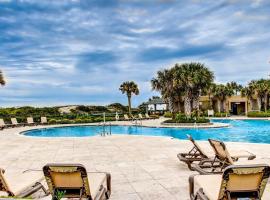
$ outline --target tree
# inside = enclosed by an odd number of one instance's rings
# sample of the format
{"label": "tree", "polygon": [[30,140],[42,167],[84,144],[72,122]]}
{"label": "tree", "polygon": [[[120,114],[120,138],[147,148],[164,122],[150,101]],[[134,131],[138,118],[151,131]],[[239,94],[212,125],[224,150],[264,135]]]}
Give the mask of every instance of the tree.
{"label": "tree", "polygon": [[253,85],[249,85],[241,89],[241,96],[244,97],[244,96],[247,97],[247,98],[250,103],[251,110],[253,110],[254,106],[253,104],[254,100],[255,90]]}
{"label": "tree", "polygon": [[214,78],[214,76],[213,72],[208,69],[204,64],[191,62],[192,63],[186,63],[176,66],[175,74],[175,78],[174,82],[176,85],[180,85],[183,89],[184,95],[184,107],[186,116],[190,117],[192,109],[199,110],[199,98],[202,92],[204,92],[208,90],[213,82]]}
{"label": "tree", "polygon": [[139,90],[137,84],[133,81],[126,81],[128,82],[123,82],[120,86],[119,90],[124,94],[126,93],[127,97],[128,97],[128,101],[129,113],[131,116],[131,100],[132,94],[138,95],[139,94]]}
{"label": "tree", "polygon": [[258,108],[261,112],[262,108],[262,104],[264,107],[264,111],[266,111],[267,110],[269,94],[270,92],[270,81],[265,79],[259,79],[261,80],[252,81],[249,83],[251,86],[252,84],[255,89],[257,98]]}
{"label": "tree", "polygon": [[180,111],[179,101],[181,101],[181,97],[182,95],[181,91],[181,87],[174,85],[174,75],[175,67],[174,67],[170,69],[161,70],[157,72],[157,76],[151,80],[152,89],[160,92],[162,96],[162,97],[169,105],[169,110],[173,112],[177,112]]}
{"label": "tree", "polygon": [[234,81],[227,83],[226,85],[229,89],[233,90],[233,95],[238,95],[238,92],[241,92],[241,89],[244,87],[242,85],[237,83]]}
{"label": "tree", "polygon": [[5,82],[3,74],[1,70],[0,71],[0,85],[4,86],[6,82]]}
{"label": "tree", "polygon": [[228,97],[232,96],[234,93],[233,89],[230,87],[226,87],[228,86],[221,84],[217,84],[219,85],[216,85],[213,91],[214,95],[214,97],[216,97],[218,101],[218,112],[220,113],[221,111],[224,112],[226,111],[225,106],[225,102],[227,98]]}

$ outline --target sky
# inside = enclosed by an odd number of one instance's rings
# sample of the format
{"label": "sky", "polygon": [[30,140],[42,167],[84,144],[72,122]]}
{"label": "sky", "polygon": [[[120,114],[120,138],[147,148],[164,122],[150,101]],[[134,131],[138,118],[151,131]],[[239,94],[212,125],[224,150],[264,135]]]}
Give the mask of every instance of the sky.
{"label": "sky", "polygon": [[132,98],[135,107],[157,93],[152,91],[150,81],[159,70],[171,67],[176,63],[192,62],[202,62],[214,72],[216,82],[223,83],[233,80],[245,85],[251,79],[267,78],[270,72],[270,0],[222,0],[218,1],[208,0],[62,0],[0,0],[0,68],[3,72],[7,83],[5,87],[0,87],[0,106],[20,106],[24,105],[43,106],[65,105],[69,104],[104,105],[116,102],[127,104],[127,99],[119,90],[120,84],[124,81],[134,81],[138,84],[141,94]]}

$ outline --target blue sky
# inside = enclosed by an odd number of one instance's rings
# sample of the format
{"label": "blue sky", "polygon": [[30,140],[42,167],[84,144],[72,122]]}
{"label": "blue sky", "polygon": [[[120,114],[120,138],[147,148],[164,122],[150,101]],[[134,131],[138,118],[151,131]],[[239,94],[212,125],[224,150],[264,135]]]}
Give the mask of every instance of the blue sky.
{"label": "blue sky", "polygon": [[126,104],[126,98],[118,89],[122,81],[132,80],[137,82],[141,91],[140,95],[133,98],[133,102],[136,106],[156,93],[151,91],[150,81],[158,70],[171,66],[175,63],[196,61],[205,63],[215,73],[216,81],[222,83],[234,80],[244,84],[251,79],[267,77],[270,72],[270,0],[226,0],[222,1],[202,0],[184,0],[180,1],[172,0],[71,0],[51,1],[43,0],[0,0],[0,66],[7,80],[7,85],[0,89],[0,106],[32,105],[36,106],[72,104],[108,104],[114,102],[120,102]]}

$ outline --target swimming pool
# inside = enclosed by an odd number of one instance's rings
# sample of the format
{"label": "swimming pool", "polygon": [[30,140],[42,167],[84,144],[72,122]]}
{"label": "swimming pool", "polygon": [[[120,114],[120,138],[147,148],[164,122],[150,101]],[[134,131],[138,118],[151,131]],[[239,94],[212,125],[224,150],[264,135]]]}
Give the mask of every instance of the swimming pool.
{"label": "swimming pool", "polygon": [[[195,139],[200,140],[206,140],[209,138],[217,139],[225,141],[241,142],[264,143],[270,143],[270,121],[266,120],[211,120],[214,122],[230,123],[230,127],[224,128],[193,129],[175,128],[159,128],[128,126],[112,126],[111,129],[112,134],[142,135],[153,136],[167,136],[180,139],[186,139],[186,134],[192,135]],[[102,130],[102,126],[74,126],[70,127],[65,127],[49,128],[32,130],[22,133],[27,136],[48,137],[79,137],[92,136],[99,135]]]}

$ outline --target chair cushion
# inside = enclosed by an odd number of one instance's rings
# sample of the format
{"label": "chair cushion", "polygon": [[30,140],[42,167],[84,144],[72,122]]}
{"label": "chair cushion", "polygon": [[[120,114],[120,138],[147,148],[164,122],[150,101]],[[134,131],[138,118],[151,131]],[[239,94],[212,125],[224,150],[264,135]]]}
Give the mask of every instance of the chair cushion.
{"label": "chair cushion", "polygon": [[236,158],[250,158],[248,157],[255,155],[245,150],[236,150],[238,151],[234,150],[230,150],[230,153],[231,157]]}
{"label": "chair cushion", "polygon": [[94,173],[87,173],[88,177],[89,184],[90,190],[90,192],[93,198],[95,198],[97,195],[99,191],[101,185],[105,188],[107,188],[107,182],[106,173],[98,173],[92,172]]}
{"label": "chair cushion", "polygon": [[8,185],[10,189],[15,195],[15,196],[26,190],[28,188],[35,184],[36,182],[40,182],[44,179],[43,172],[41,171],[31,171],[23,173],[18,171],[12,171],[6,170],[6,173],[5,171],[4,176]]}
{"label": "chair cushion", "polygon": [[209,199],[210,200],[217,200],[218,198],[219,193],[221,185],[222,177],[222,175],[198,175],[194,177],[194,190],[195,194],[200,188],[202,188],[205,194]]}

